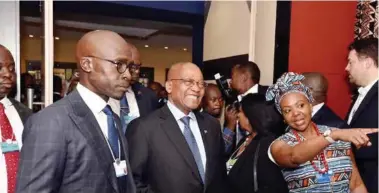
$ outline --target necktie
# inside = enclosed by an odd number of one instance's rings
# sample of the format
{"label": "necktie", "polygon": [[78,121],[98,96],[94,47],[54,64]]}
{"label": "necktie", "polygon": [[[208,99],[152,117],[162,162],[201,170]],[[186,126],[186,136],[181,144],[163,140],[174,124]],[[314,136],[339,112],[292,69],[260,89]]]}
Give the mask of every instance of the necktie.
{"label": "necktie", "polygon": [[[13,151],[15,152],[10,152],[4,153],[6,164],[7,175],[8,189],[8,193],[13,193],[15,192],[16,178],[19,156],[19,151]],[[4,106],[0,103],[0,121],[2,140],[4,142],[9,139],[14,140],[16,140],[11,126],[9,121],[6,115],[4,110]]]}
{"label": "necktie", "polygon": [[122,128],[125,128],[127,126],[126,123],[125,117],[128,116],[128,115],[130,111],[128,102],[126,96],[124,95],[121,100],[120,103],[120,114],[122,126]]}
{"label": "necktie", "polygon": [[180,119],[184,124],[184,130],[183,134],[187,142],[192,153],[198,168],[199,173],[203,182],[204,182],[205,173],[198,146],[194,136],[190,128],[190,117],[186,116]]}
{"label": "necktie", "polygon": [[119,156],[119,152],[118,137],[117,128],[115,127],[115,123],[113,115],[113,111],[112,111],[110,106],[108,104],[103,110],[103,112],[107,115],[108,133],[108,141],[110,145],[112,150],[115,157],[115,159],[120,158]]}

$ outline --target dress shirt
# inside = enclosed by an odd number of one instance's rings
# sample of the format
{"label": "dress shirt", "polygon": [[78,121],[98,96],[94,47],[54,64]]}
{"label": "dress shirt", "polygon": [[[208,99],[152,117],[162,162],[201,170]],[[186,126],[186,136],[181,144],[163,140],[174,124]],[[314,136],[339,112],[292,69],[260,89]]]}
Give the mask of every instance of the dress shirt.
{"label": "dress shirt", "polygon": [[[17,111],[11,102],[7,97],[4,97],[4,98],[0,100],[0,103],[2,103],[4,107],[5,113],[12,127],[13,132],[15,136],[15,140],[19,143],[18,144],[21,151],[22,143],[22,135],[23,129],[24,127],[21,119]],[[7,192],[8,190],[7,173],[6,166],[6,162],[4,154],[1,151],[0,166],[0,192]],[[1,129],[0,131],[0,137],[1,135]],[[0,141],[4,141],[3,139]]]}
{"label": "dress shirt", "polygon": [[320,103],[318,104],[313,106],[312,109],[312,117],[323,107],[325,103],[323,102],[324,103]]}
{"label": "dress shirt", "polygon": [[243,97],[244,97],[249,94],[254,94],[258,93],[258,84],[256,84],[253,86],[244,93],[240,95],[238,95],[238,99],[240,103],[241,102]]}
{"label": "dress shirt", "polygon": [[94,115],[105,137],[108,138],[108,127],[107,116],[103,111],[107,104],[102,98],[79,83],[78,82],[77,87],[76,87],[80,95],[86,104]]}
{"label": "dress shirt", "polygon": [[377,78],[376,80],[375,80],[366,86],[364,87],[360,87],[358,90],[359,95],[354,104],[349,115],[348,123],[349,125],[351,121],[355,112],[356,112],[360,105],[363,100],[369,91],[378,80]]}
{"label": "dress shirt", "polygon": [[135,95],[135,94],[132,89],[130,85],[129,88],[128,88],[126,93],[125,94],[128,104],[129,108],[129,116],[138,117],[140,116],[139,110],[137,102]]}
{"label": "dress shirt", "polygon": [[173,115],[178,124],[180,128],[182,133],[184,133],[184,129],[185,125],[184,124],[180,119],[184,117],[185,116],[189,116],[190,118],[190,127],[193,134],[195,138],[197,145],[199,149],[200,154],[204,169],[205,173],[206,171],[206,155],[203,141],[197,121],[195,114],[192,112],[191,112],[187,115],[186,115],[179,109],[173,104],[169,101],[167,103],[169,109]]}

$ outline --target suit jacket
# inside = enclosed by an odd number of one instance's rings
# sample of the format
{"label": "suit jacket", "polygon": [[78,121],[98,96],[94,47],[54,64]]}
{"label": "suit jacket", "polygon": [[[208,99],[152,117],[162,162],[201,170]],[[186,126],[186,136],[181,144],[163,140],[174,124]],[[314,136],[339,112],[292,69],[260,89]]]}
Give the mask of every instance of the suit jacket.
{"label": "suit jacket", "polygon": [[23,104],[19,102],[12,98],[8,98],[11,102],[15,108],[19,115],[23,124],[24,125],[25,125],[28,118],[33,114],[32,110],[27,107]]}
{"label": "suit jacket", "polygon": [[[17,188],[16,192],[20,193],[27,192],[33,192],[46,193],[50,192],[65,193],[79,192],[88,193],[119,193],[121,188],[127,193],[134,193],[135,191],[132,175],[127,175],[122,182],[118,184],[113,165],[114,161],[112,157],[105,138],[95,117],[89,108],[82,99],[77,90],[75,90],[67,96],[59,101],[51,105],[29,118],[25,127],[23,135],[23,146],[21,151],[17,181]],[[124,157],[128,156],[128,149],[125,137],[120,137],[120,143]],[[122,136],[121,127],[118,127],[119,136]],[[130,166],[126,158],[128,170],[130,172]]]}
{"label": "suit jacket", "polygon": [[151,89],[147,88],[140,83],[138,82],[135,83],[131,85],[137,101],[137,103],[139,110],[140,116],[145,116],[157,109],[158,109],[159,105],[158,104],[158,99],[156,95]]}
{"label": "suit jacket", "polygon": [[265,95],[267,91],[267,90],[269,87],[268,86],[264,86],[259,84],[258,87],[258,94],[260,94]]}
{"label": "suit jacket", "polygon": [[[354,148],[354,150],[357,166],[359,170],[361,176],[367,188],[370,193],[378,192],[378,133],[368,135],[372,144],[372,147],[365,147],[358,150]],[[378,128],[378,82],[376,82],[368,92],[364,98],[353,116],[351,121],[349,125],[352,128]],[[349,111],[346,117],[345,121],[347,122],[349,116],[353,106],[356,100],[356,97],[352,103]]]}
{"label": "suit jacket", "polygon": [[137,188],[137,192],[142,193],[215,193],[221,193],[225,191],[226,169],[223,159],[223,151],[224,145],[221,137],[220,126],[217,120],[210,116],[199,112],[195,112],[196,118],[200,129],[204,144],[207,159],[205,179],[205,184],[203,184],[195,161],[191,152],[177,122],[169,109],[166,105],[147,116],[136,119],[130,123],[126,132],[130,148],[130,161],[133,174]]}
{"label": "suit jacket", "polygon": [[285,181],[281,172],[281,169],[270,160],[268,156],[268,149],[271,144],[275,139],[275,136],[264,136],[256,135],[250,143],[245,150],[240,156],[236,162],[230,170],[228,176],[230,187],[231,192],[236,193],[254,193],[254,159],[255,154],[258,148],[258,143],[260,143],[257,162],[257,171],[258,192],[267,193],[288,193],[287,183]]}
{"label": "suit jacket", "polygon": [[316,112],[312,118],[312,121],[318,125],[325,125],[331,127],[339,128],[343,128],[345,124],[345,122],[337,115],[325,104]]}

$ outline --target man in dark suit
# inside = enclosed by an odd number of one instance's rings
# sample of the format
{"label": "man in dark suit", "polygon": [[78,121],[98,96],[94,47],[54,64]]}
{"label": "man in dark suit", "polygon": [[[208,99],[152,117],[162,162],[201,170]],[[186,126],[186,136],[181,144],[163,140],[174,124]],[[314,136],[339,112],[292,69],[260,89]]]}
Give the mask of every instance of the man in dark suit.
{"label": "man in dark suit", "polygon": [[0,192],[9,193],[14,193],[15,191],[17,169],[17,165],[19,160],[19,152],[22,145],[22,141],[21,138],[25,122],[32,113],[32,111],[19,102],[13,99],[8,97],[12,89],[15,85],[16,81],[15,62],[9,50],[2,45],[0,45],[0,115],[0,133],[1,137],[0,142],[2,143],[1,147],[0,166]]}
{"label": "man in dark suit", "polygon": [[314,101],[312,104],[312,121],[319,125],[325,125],[330,127],[341,128],[345,125],[345,122],[328,107],[325,103],[327,98],[328,86],[328,81],[323,74],[316,72],[307,72],[302,74],[306,78],[302,81],[304,85],[310,88]]}
{"label": "man in dark suit", "polygon": [[[349,82],[359,87],[358,91],[359,95],[353,100],[349,111],[346,117],[347,122],[351,128],[378,128],[378,38],[372,38],[368,39],[355,40],[349,47],[348,63],[345,70],[349,73]],[[357,166],[363,181],[369,193],[378,193],[378,133],[368,135],[372,144],[370,147],[358,149],[354,149]]]}
{"label": "man in dark suit", "polygon": [[124,96],[121,100],[110,99],[109,103],[114,111],[120,116],[123,126],[124,133],[128,124],[134,119],[140,117],[145,116],[152,112],[158,108],[158,99],[154,92],[150,89],[139,83],[140,72],[140,68],[142,64],[140,59],[140,55],[138,49],[133,45],[131,45],[132,49],[131,51],[132,57],[133,62],[131,66],[131,84]]}
{"label": "man in dark suit", "polygon": [[120,35],[110,31],[96,30],[86,34],[77,42],[76,57],[80,76],[80,80],[75,90],[66,97],[44,109],[30,118],[27,123],[23,136],[24,145],[22,149],[17,178],[17,193],[36,192],[51,192],[70,193],[74,192],[93,193],[135,193],[135,186],[128,160],[128,151],[127,142],[122,133],[118,117],[114,115],[107,103],[109,97],[121,99],[129,85],[131,77],[129,70],[131,57],[130,47]]}
{"label": "man in dark suit", "polygon": [[[237,91],[238,95],[238,99],[241,103],[243,97],[249,94],[253,94],[257,93],[265,96],[268,86],[263,86],[259,84],[260,78],[260,70],[257,64],[249,61],[245,63],[237,64],[232,68],[231,79],[231,88],[236,91]],[[237,113],[238,109],[230,108],[227,105],[225,113],[225,127],[223,131],[223,136],[225,143],[225,151],[229,154],[244,136],[244,131],[239,128],[237,129],[238,125],[236,123],[237,117]]]}
{"label": "man in dark suit", "polygon": [[129,141],[130,153],[130,162],[137,188],[137,192],[152,193],[220,193],[225,191],[226,170],[223,158],[223,144],[218,121],[209,115],[193,111],[200,105],[204,92],[205,83],[200,69],[195,65],[191,63],[179,63],[172,66],[168,73],[168,80],[166,83],[166,88],[169,100],[165,106],[155,111],[149,115],[132,121],[127,130],[126,135]]}

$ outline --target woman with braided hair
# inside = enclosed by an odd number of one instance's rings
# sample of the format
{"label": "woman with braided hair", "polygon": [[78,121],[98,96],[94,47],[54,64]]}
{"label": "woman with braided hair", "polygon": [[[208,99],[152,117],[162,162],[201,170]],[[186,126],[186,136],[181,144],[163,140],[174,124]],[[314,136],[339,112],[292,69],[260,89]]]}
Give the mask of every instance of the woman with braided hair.
{"label": "woman with braided hair", "polygon": [[358,148],[371,145],[367,134],[371,133],[378,132],[378,129],[339,129],[321,125],[316,125],[311,121],[312,105],[313,98],[308,87],[300,83],[304,76],[291,72],[282,75],[275,84],[268,89],[266,95],[266,100],[274,100],[277,109],[282,115],[285,121],[289,126],[289,131],[274,141],[268,150],[268,153],[271,160],[282,168],[282,174],[287,183],[290,192],[335,192],[353,192],[366,193],[367,191],[358,172],[352,152],[351,147],[351,142]]}

